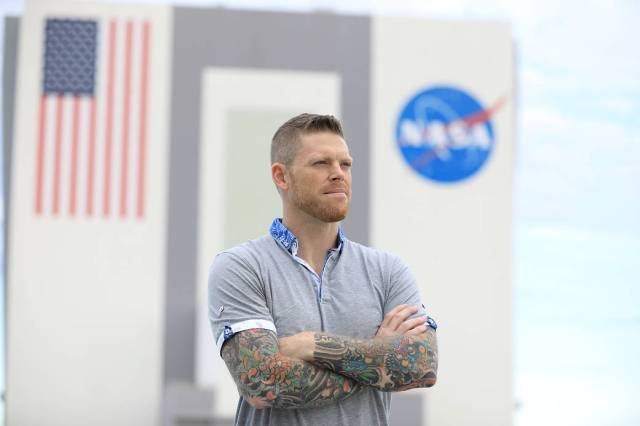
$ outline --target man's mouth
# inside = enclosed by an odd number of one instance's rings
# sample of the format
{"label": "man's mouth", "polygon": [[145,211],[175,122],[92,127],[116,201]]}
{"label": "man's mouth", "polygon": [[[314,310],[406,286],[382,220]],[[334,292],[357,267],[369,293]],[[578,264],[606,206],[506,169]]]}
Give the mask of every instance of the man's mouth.
{"label": "man's mouth", "polygon": [[347,191],[344,189],[333,189],[335,190],[331,190],[324,193],[325,196],[329,197],[329,199],[334,199],[342,201],[348,200],[349,196],[348,198]]}
{"label": "man's mouth", "polygon": [[346,189],[333,189],[323,193],[326,194],[342,194],[346,195],[347,193]]}

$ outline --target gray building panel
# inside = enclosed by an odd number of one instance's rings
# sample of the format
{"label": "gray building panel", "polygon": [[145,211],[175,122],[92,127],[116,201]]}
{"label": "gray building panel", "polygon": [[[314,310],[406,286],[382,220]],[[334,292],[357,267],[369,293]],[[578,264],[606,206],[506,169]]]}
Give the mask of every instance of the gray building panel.
{"label": "gray building panel", "polygon": [[[4,210],[3,233],[3,277],[5,297],[5,303],[3,327],[8,331],[7,318],[7,294],[9,290],[7,285],[8,267],[8,238],[10,203],[12,163],[15,96],[16,75],[20,19],[16,17],[6,17],[4,21],[4,28],[2,92],[2,112],[3,116],[2,127],[3,153],[3,195],[4,201],[3,206]],[[7,372],[5,356],[5,364],[2,368]],[[4,348],[6,348],[6,332],[5,334]]]}
{"label": "gray building panel", "polygon": [[322,13],[310,14],[238,11],[214,9],[176,8],[174,16],[174,41],[173,50],[169,200],[166,304],[165,355],[165,382],[193,380],[195,375],[195,344],[196,292],[197,230],[201,89],[201,73],[205,67],[231,67],[334,72],[340,75],[342,82],[342,118],[350,148],[355,159],[353,191],[354,199],[349,218],[345,222],[345,230],[350,239],[367,244],[369,223],[369,185],[370,17],[344,16]]}

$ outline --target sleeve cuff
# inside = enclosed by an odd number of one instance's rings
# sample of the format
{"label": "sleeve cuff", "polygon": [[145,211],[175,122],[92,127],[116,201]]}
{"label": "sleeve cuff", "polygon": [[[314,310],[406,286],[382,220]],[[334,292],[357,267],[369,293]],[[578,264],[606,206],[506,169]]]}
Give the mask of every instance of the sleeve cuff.
{"label": "sleeve cuff", "polygon": [[272,321],[255,319],[257,320],[248,320],[232,324],[225,324],[217,339],[216,344],[219,353],[221,354],[222,347],[225,341],[227,340],[237,333],[245,330],[258,328],[270,330],[277,333],[275,326]]}

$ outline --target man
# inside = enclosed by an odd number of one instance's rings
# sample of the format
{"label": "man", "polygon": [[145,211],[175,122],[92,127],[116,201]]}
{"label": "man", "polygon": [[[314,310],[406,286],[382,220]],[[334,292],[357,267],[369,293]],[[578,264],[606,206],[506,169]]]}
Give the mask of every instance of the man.
{"label": "man", "polygon": [[270,234],[218,254],[209,270],[209,316],[218,347],[240,393],[235,425],[387,425],[389,416],[390,392],[435,385],[437,366],[436,324],[424,311],[414,279],[406,266],[398,257],[363,246],[346,239],[339,224],[347,215],[351,199],[351,160],[339,120],[332,116],[302,114],[284,123],[274,135],[271,148],[272,178],[282,199],[283,217],[272,222]]}

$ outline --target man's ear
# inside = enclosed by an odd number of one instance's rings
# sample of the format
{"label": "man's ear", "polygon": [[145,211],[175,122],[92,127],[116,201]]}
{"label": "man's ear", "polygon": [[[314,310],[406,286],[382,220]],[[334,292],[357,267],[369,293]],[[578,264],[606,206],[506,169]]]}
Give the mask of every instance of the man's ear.
{"label": "man's ear", "polygon": [[287,170],[285,165],[281,163],[273,163],[271,166],[272,179],[277,188],[281,191],[285,191],[288,190],[289,184],[289,177],[287,173]]}

